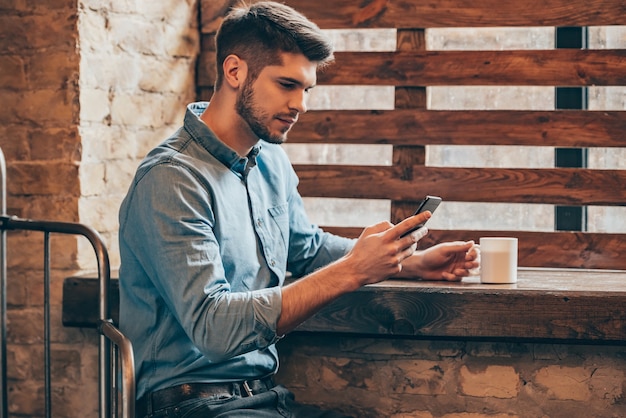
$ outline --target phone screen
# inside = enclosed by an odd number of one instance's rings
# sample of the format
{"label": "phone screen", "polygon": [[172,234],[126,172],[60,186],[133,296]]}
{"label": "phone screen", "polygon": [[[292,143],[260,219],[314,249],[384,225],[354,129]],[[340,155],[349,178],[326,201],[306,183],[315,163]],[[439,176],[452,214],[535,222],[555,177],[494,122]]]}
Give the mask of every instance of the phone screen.
{"label": "phone screen", "polygon": [[427,196],[422,201],[418,207],[414,215],[416,215],[425,211],[429,211],[433,214],[437,208],[442,201],[442,198],[435,196]]}
{"label": "phone screen", "polygon": [[[433,214],[437,208],[442,201],[442,198],[437,196],[432,196],[428,195],[420,203],[417,209],[413,215],[416,215],[425,211],[429,211]],[[403,235],[403,237],[422,227],[425,225],[425,222],[420,224],[414,228]]]}

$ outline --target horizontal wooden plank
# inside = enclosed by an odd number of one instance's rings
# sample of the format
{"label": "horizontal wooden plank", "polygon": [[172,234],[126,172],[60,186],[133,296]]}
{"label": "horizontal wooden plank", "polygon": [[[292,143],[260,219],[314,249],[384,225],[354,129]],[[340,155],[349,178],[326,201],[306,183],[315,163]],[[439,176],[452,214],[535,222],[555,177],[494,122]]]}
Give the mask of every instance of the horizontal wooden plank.
{"label": "horizontal wooden plank", "polygon": [[[318,85],[372,85],[417,86],[474,85],[551,86],[626,86],[626,49],[597,50],[559,49],[554,50],[458,51],[336,52],[335,62],[318,74]],[[201,70],[197,81],[199,86],[213,86],[215,77],[213,52],[203,52],[199,59]]]}
{"label": "horizontal wooden plank", "polygon": [[422,0],[375,0],[367,2],[357,2],[353,0],[332,0],[325,6],[323,2],[313,2],[306,0],[288,0],[287,3],[303,13],[323,28],[378,27],[417,28],[442,27],[533,26],[581,26],[626,24],[626,6],[623,1],[615,0],[604,1],[566,0],[533,0],[526,2],[515,1],[503,2],[496,0],[445,0],[434,3]]}
{"label": "horizontal wooden plank", "polygon": [[429,234],[422,244],[428,246],[441,242],[460,240],[473,240],[477,242],[480,237],[497,236],[511,236],[519,238],[519,255],[520,265],[530,267],[576,268],[589,269],[613,269],[626,270],[626,241],[626,234],[589,233],[585,232],[543,232],[521,231],[458,231],[438,230]]}
{"label": "horizontal wooden plank", "polygon": [[622,309],[626,301],[626,273],[578,270],[522,269],[518,273],[518,283],[513,285],[487,285],[479,283],[478,278],[471,278],[458,283],[405,280],[392,280],[366,287],[342,296],[298,327],[296,331],[319,332],[334,332],[367,335],[382,335],[427,338],[472,338],[493,340],[562,341],[590,341],[626,344],[626,310]]}
{"label": "horizontal wooden plank", "polygon": [[[626,270],[626,242],[626,234],[617,234],[578,232],[546,232],[524,231],[491,231],[469,230],[430,230],[428,235],[420,241],[420,248],[427,248],[437,243],[461,240],[466,241],[473,240],[478,243],[480,237],[497,236],[504,236],[517,237],[519,241],[519,265],[526,267],[571,268],[594,269],[611,269]],[[349,227],[330,227],[326,226],[322,228],[329,232],[352,238],[358,237],[363,228]]]}
{"label": "horizontal wooden plank", "polygon": [[[62,321],[65,326],[86,327],[96,327],[99,317],[99,282],[97,278],[89,277],[69,277],[64,280],[63,285],[63,294]],[[109,302],[111,317],[115,324],[119,324],[119,282],[116,277],[110,281]]]}
{"label": "horizontal wooden plank", "polygon": [[591,86],[626,85],[626,49],[608,50],[560,49],[556,50],[474,51],[407,51],[385,52],[338,52],[334,63],[318,75],[318,84],[361,85],[428,86],[453,85],[580,86]]}
{"label": "horizontal wooden plank", "polygon": [[[471,27],[506,26],[575,26],[620,25],[626,24],[626,4],[621,0],[592,1],[580,0],[548,0],[512,1],[502,2],[498,0],[439,0],[435,3],[422,0],[375,0],[365,1],[343,0],[288,0],[284,2],[295,8],[317,23],[321,28],[390,28]],[[201,0],[201,23],[202,31],[207,33],[216,30],[229,5],[236,4],[238,0]]]}
{"label": "horizontal wooden plank", "polygon": [[300,179],[299,190],[303,196],[318,197],[388,199],[398,201],[410,200],[419,201],[425,194],[438,194],[448,201],[505,202],[515,203],[537,203],[567,205],[624,205],[626,201],[626,170],[602,170],[558,168],[548,169],[468,168],[433,167],[415,166],[409,167],[379,166],[315,165],[294,165]]}
{"label": "horizontal wooden plank", "polygon": [[407,145],[511,145],[577,147],[626,147],[626,112],[621,111],[443,111],[405,109],[382,111],[371,110],[313,111],[303,114],[289,134],[289,143],[380,144]]}

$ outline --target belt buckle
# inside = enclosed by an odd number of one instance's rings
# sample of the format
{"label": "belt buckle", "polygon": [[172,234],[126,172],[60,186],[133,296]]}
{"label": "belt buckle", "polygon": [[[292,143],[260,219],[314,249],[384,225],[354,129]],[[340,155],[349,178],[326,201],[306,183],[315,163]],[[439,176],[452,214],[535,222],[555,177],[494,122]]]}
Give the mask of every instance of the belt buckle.
{"label": "belt buckle", "polygon": [[253,396],[253,392],[249,385],[247,381],[243,381],[242,386],[243,387],[245,392],[247,396],[248,397],[249,397]]}

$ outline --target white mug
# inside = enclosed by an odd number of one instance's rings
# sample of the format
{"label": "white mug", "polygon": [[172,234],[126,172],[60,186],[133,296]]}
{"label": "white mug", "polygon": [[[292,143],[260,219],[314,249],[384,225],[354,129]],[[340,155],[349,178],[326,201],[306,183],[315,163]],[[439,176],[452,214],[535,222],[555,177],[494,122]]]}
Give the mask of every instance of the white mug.
{"label": "white mug", "polygon": [[518,252],[518,239],[509,237],[480,237],[480,244],[474,247],[479,251],[480,266],[479,270],[481,283],[502,284],[511,284],[517,282]]}

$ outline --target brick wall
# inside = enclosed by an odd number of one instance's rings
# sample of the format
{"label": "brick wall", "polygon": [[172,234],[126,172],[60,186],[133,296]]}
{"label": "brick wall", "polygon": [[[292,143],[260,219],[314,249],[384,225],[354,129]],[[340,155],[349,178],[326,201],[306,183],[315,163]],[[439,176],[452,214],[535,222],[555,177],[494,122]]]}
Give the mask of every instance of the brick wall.
{"label": "brick wall", "polygon": [[292,389],[299,400],[318,404],[344,411],[360,418],[430,418],[434,417],[453,418],[527,418],[626,417],[625,379],[626,363],[626,347],[553,344],[541,344],[414,340],[385,338],[361,338],[321,335],[299,335],[293,334],[279,343],[282,368],[276,380]]}
{"label": "brick wall", "polygon": [[152,147],[170,135],[181,124],[186,104],[194,99],[195,91],[195,61],[199,45],[199,36],[197,26],[197,6],[194,0],[179,1],[173,0],[154,2],[147,0],[131,2],[87,0],[80,4],[79,24],[80,38],[80,121],[79,130],[82,142],[83,156],[80,172],[81,198],[79,202],[80,219],[98,230],[104,237],[111,254],[112,265],[119,265],[117,246],[117,210],[125,194],[138,163]]}
{"label": "brick wall", "polygon": [[[117,246],[117,210],[140,158],[181,123],[185,103],[194,98],[195,59],[198,47],[197,6],[195,0],[180,1],[44,0],[36,1],[0,1],[0,145],[7,159],[8,195],[8,214],[25,218],[80,222],[91,226],[101,233],[109,249],[113,269],[119,265]],[[17,417],[43,417],[43,251],[43,233],[9,232],[8,237],[8,381],[10,415]],[[52,400],[54,417],[97,417],[97,337],[95,331],[64,328],[61,322],[62,280],[80,270],[95,269],[94,253],[85,239],[52,234],[51,304]]]}
{"label": "brick wall", "polygon": [[[35,5],[24,2],[2,2],[0,14],[0,102],[0,144],[7,158],[8,192],[8,213],[24,217],[77,221],[80,188],[77,174],[81,157],[78,121],[79,98],[78,94],[79,62],[76,46],[78,34],[76,30],[77,12],[70,1],[41,1]],[[42,304],[42,275],[34,270],[42,268],[42,237],[38,234],[11,232],[8,237],[8,336],[7,371],[9,379],[9,411],[17,416],[41,416],[43,404]],[[77,386],[71,383],[80,372],[81,354],[77,348],[70,348],[62,342],[64,330],[57,327],[53,347],[58,384],[55,388],[55,399],[72,404],[65,396]],[[63,255],[57,252],[52,292],[58,306],[60,298],[59,280],[62,274],[57,270],[75,267],[76,241],[63,238],[52,241],[55,248],[64,247]]]}

